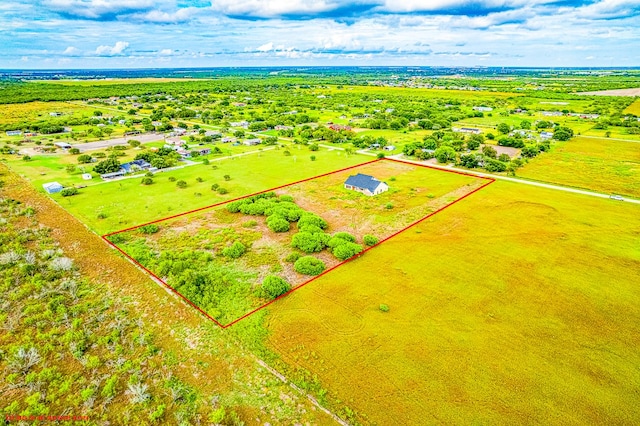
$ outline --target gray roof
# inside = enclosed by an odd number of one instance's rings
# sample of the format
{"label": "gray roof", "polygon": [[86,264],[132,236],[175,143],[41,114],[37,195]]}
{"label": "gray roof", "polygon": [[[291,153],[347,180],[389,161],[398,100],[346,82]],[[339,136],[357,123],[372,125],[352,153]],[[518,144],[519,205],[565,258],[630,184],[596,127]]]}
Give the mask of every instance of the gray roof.
{"label": "gray roof", "polygon": [[369,190],[370,192],[374,192],[381,182],[377,179],[369,175],[362,174],[358,173],[360,174],[350,176],[345,182],[345,185],[351,185],[351,186]]}

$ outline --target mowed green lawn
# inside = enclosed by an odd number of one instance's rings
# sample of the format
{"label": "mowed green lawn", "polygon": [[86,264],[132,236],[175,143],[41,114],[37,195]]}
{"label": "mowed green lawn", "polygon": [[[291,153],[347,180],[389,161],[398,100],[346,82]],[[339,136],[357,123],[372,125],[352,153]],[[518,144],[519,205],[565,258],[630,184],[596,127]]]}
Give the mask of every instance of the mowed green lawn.
{"label": "mowed green lawn", "polygon": [[[209,165],[199,164],[180,169],[156,174],[152,185],[147,186],[141,185],[141,178],[117,180],[94,185],[80,190],[80,194],[72,197],[62,197],[55,193],[53,197],[62,206],[98,233],[107,233],[250,194],[372,160],[371,156],[347,155],[341,151],[329,151],[324,149],[314,152],[304,150],[291,149],[291,156],[285,156],[281,149],[267,151],[213,162]],[[210,188],[214,183],[228,190],[228,194],[221,195]],[[187,182],[187,188],[181,189],[175,185],[179,179]],[[316,161],[311,161],[310,155],[316,156]],[[224,175],[229,175],[229,182],[224,179]],[[175,182],[170,182],[169,177],[176,178]],[[97,218],[101,212],[106,218]],[[202,178],[203,182],[198,182],[196,178]]]}
{"label": "mowed green lawn", "polygon": [[640,143],[616,141],[604,138],[593,138],[577,137],[567,142],[554,143],[551,152],[541,154],[516,172],[518,176],[540,180],[548,182],[569,185],[609,193],[617,193],[636,197],[640,197]]}
{"label": "mowed green lawn", "polygon": [[[640,424],[640,294],[640,210],[634,205],[499,181],[468,198],[270,306],[268,344],[292,370],[302,366],[318,377],[324,388],[356,412],[363,424]],[[380,311],[379,304],[388,304],[389,312]]]}

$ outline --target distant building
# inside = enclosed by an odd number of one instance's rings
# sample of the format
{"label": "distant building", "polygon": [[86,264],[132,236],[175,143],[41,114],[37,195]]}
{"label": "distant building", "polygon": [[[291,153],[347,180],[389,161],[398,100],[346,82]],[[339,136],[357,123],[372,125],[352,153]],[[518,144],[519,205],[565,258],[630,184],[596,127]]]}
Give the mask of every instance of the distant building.
{"label": "distant building", "polygon": [[231,122],[229,123],[231,127],[235,127],[248,128],[249,124],[249,122],[245,121],[241,121],[239,122]]}
{"label": "distant building", "polygon": [[543,111],[542,114],[544,116],[563,116],[563,113],[559,111]]}
{"label": "distant building", "polygon": [[223,137],[221,140],[221,142],[226,143],[235,142],[236,140],[236,138],[230,137]]}
{"label": "distant building", "polygon": [[460,128],[454,127],[452,130],[455,132],[461,133],[476,134],[480,134],[482,133],[480,129],[476,128]]}
{"label": "distant building", "polygon": [[489,112],[493,111],[493,108],[491,107],[478,106],[474,106],[472,109],[476,111],[483,112]]}
{"label": "distant building", "polygon": [[102,179],[106,180],[113,179],[119,177],[125,176],[126,172],[125,173],[124,169],[120,169],[120,170],[116,172],[108,173],[100,175]]}
{"label": "distant building", "polygon": [[553,137],[553,133],[549,132],[541,132],[540,134],[540,138],[543,139],[551,139]]}
{"label": "distant building", "polygon": [[58,142],[54,143],[54,145],[62,149],[66,150],[72,148],[72,145],[68,144],[70,143],[62,142]]}
{"label": "distant building", "polygon": [[49,182],[51,183],[46,183],[42,185],[45,191],[50,194],[57,193],[63,190],[64,188],[60,183],[56,182]]}
{"label": "distant building", "polygon": [[396,149],[397,148],[393,145],[388,145],[383,148],[383,149],[387,151],[392,151]]}
{"label": "distant building", "polygon": [[250,139],[247,139],[243,141],[243,144],[248,146],[252,146],[261,144],[262,142],[263,141],[259,138],[254,138]]}
{"label": "distant building", "polygon": [[9,136],[20,136],[22,135],[22,131],[18,130],[9,130],[11,131],[6,131],[6,135]]}
{"label": "distant building", "polygon": [[55,117],[61,116],[64,114],[60,112],[50,112],[49,114],[50,116]]}
{"label": "distant building", "polygon": [[372,176],[358,173],[360,174],[350,176],[344,183],[344,187],[349,190],[357,191],[369,196],[373,196],[388,191],[389,187],[385,182],[382,182]]}
{"label": "distant building", "polygon": [[344,125],[332,124],[328,126],[328,128],[334,131],[339,131],[343,130],[350,131],[352,130],[352,127],[347,125]]}
{"label": "distant building", "polygon": [[83,179],[86,180],[90,180],[92,179],[92,175],[89,173],[83,173],[82,176]]}
{"label": "distant building", "polygon": [[121,166],[121,170],[124,170],[125,173],[130,173],[139,170],[147,170],[151,168],[151,164],[144,160],[140,159],[138,160],[134,160],[130,162],[122,164]]}

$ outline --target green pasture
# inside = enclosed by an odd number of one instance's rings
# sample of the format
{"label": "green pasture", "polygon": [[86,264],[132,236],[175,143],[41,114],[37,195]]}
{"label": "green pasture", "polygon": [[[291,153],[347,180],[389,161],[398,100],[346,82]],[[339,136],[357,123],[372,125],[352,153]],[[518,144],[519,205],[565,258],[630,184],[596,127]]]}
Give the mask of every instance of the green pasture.
{"label": "green pasture", "polygon": [[[141,185],[140,178],[125,179],[101,183],[82,189],[78,195],[65,198],[57,194],[53,196],[62,206],[98,233],[106,233],[242,196],[317,175],[369,161],[372,158],[359,155],[347,156],[344,152],[323,150],[311,153],[307,150],[293,151],[291,156],[285,156],[282,150],[274,150],[213,162],[209,165],[199,164],[156,174],[152,185],[147,186]],[[216,183],[228,190],[229,194],[221,195],[211,190],[211,186]],[[187,188],[181,189],[175,185],[179,179],[187,182]],[[99,212],[107,217],[102,219],[98,219]],[[316,158],[315,162],[310,159],[312,153]],[[226,181],[224,175],[229,175],[231,179]],[[174,182],[170,181],[169,177],[176,178]],[[197,181],[198,177],[203,178],[202,182]]]}
{"label": "green pasture", "polygon": [[574,186],[604,192],[640,197],[640,143],[618,141],[605,138],[597,138],[575,137],[569,141],[554,143],[550,151],[530,160],[525,166],[517,171],[518,176],[559,184]]}

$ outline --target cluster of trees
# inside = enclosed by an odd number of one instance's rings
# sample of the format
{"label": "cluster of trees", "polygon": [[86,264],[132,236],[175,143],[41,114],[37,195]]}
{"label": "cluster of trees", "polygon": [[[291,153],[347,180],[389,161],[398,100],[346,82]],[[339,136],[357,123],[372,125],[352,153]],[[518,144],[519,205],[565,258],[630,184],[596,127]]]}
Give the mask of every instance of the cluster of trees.
{"label": "cluster of trees", "polygon": [[154,167],[159,169],[164,168],[171,167],[175,166],[180,158],[180,155],[172,149],[162,147],[155,151],[148,151],[142,152],[136,155],[135,160],[141,159],[146,161]]}

